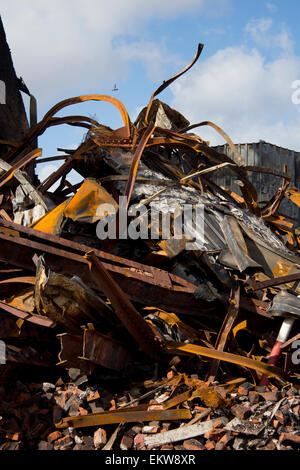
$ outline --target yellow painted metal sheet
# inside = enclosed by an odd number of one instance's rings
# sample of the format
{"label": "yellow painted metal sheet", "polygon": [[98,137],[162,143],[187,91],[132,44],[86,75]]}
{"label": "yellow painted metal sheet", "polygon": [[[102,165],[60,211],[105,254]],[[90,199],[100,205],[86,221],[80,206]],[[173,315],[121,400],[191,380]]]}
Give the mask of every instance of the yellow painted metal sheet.
{"label": "yellow painted metal sheet", "polygon": [[61,226],[64,216],[64,211],[71,199],[72,198],[68,198],[68,199],[48,213],[31,225],[31,228],[50,234],[59,235]]}
{"label": "yellow painted metal sheet", "polygon": [[99,210],[99,207],[103,204],[109,204],[114,207],[114,210],[117,211],[118,205],[111,195],[93,178],[86,179],[73,197],[69,198],[44,216],[33,224],[32,223],[31,228],[47,233],[59,235],[61,230],[61,226],[64,218],[69,218],[74,221],[81,222],[92,223],[96,222],[104,217]]}
{"label": "yellow painted metal sheet", "polygon": [[102,204],[111,204],[117,212],[118,205],[111,195],[99,184],[97,183],[95,179],[89,178],[84,181],[82,185],[67,206],[64,212],[64,217],[70,218],[74,221],[82,222],[93,223],[103,218],[99,212],[99,206]]}

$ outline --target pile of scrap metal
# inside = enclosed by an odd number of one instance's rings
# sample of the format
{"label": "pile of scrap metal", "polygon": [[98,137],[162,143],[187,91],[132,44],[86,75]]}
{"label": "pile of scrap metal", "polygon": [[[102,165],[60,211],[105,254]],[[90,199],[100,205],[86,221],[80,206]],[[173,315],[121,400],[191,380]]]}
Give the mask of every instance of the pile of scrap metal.
{"label": "pile of scrap metal", "polygon": [[[294,348],[299,338],[300,292],[300,238],[292,223],[276,213],[285,196],[299,205],[300,191],[289,187],[290,177],[285,171],[273,174],[283,182],[268,204],[258,202],[255,189],[246,176],[250,171],[273,173],[272,169],[245,167],[231,139],[211,121],[192,125],[179,113],[155,97],[196,62],[203,47],[199,45],[195,58],[184,70],[165,82],[154,92],[148,105],[132,124],[123,103],[107,95],[80,96],[57,103],[28,133],[0,162],[1,217],[0,222],[0,301],[1,315],[0,338],[6,345],[6,364],[0,368],[1,380],[15,377],[17,366],[47,370],[57,364],[67,369],[76,368],[88,374],[100,367],[110,371],[120,371],[134,363],[154,361],[166,368],[175,357],[182,357],[178,367],[196,367],[203,381],[209,384],[242,376],[255,383],[299,386],[299,359]],[[42,149],[28,150],[34,141],[50,127],[63,124],[88,128],[84,142],[75,150],[65,151],[65,155],[41,158]],[[88,100],[107,101],[120,111],[124,126],[116,131],[85,116],[54,117],[64,107]],[[215,150],[191,130],[198,126],[210,126],[223,136],[234,152],[235,161]],[[203,207],[200,228],[190,223],[180,240],[174,233],[186,204]],[[62,160],[61,166],[42,183],[34,184],[27,170],[40,163]],[[116,223],[116,234],[105,239],[97,236],[97,226],[109,226],[113,216],[106,207],[113,207],[115,214],[128,208],[128,221]],[[241,196],[214,184],[212,176],[225,168],[236,176]],[[163,238],[161,225],[148,222],[149,210],[171,219],[170,237]],[[141,224],[146,219],[147,235],[136,240],[126,236],[130,223]],[[72,185],[67,178],[73,168],[85,179],[81,184]],[[61,350],[55,360],[56,348],[60,341]],[[59,181],[57,189],[49,190]]]}

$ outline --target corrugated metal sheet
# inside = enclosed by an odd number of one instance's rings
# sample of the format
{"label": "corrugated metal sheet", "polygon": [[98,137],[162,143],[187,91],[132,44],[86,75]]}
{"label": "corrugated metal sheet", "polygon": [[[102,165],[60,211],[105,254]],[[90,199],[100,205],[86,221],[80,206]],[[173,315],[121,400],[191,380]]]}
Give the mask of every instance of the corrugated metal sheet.
{"label": "corrugated metal sheet", "polygon": [[[292,177],[291,186],[300,187],[300,153],[287,149],[262,141],[255,143],[236,144],[239,152],[243,159],[246,166],[257,166],[277,170],[282,172],[286,164],[288,173]],[[248,172],[250,180],[257,190],[259,201],[268,201],[276,192],[281,183],[281,179],[272,175],[262,174],[254,172]],[[235,174],[229,169],[224,169],[213,176],[213,180],[221,186],[229,188],[237,194],[241,195],[240,187],[236,183],[237,179]],[[300,210],[294,204],[285,199],[280,206],[279,212],[294,218],[300,218]],[[235,160],[233,153],[227,144],[226,145],[214,147],[217,151],[226,155]],[[300,222],[295,225],[300,225]]]}

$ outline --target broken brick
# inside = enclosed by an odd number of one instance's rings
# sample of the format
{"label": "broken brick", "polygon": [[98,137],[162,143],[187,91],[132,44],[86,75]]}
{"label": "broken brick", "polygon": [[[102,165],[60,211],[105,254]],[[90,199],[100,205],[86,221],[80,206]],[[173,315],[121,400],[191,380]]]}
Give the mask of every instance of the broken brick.
{"label": "broken brick", "polygon": [[54,446],[50,442],[44,441],[40,441],[38,445],[38,450],[45,451],[43,450],[50,451],[48,450],[53,450]]}
{"label": "broken brick", "polygon": [[286,423],[287,419],[286,415],[280,410],[278,410],[275,414],[275,418],[278,420],[280,424],[284,425]]}
{"label": "broken brick", "polygon": [[279,442],[282,444],[295,444],[300,445],[300,435],[293,434],[287,433],[282,433],[279,438]]}
{"label": "broken brick", "polygon": [[264,398],[265,400],[266,401],[275,402],[279,401],[282,397],[282,395],[280,392],[276,391],[270,391],[268,392],[260,393],[260,396]]}
{"label": "broken brick", "polygon": [[55,431],[48,435],[48,439],[47,437],[48,442],[52,443],[57,440],[61,438],[62,437],[62,433],[59,431]]}
{"label": "broken brick", "polygon": [[231,432],[226,432],[226,434],[224,434],[218,442],[224,444],[224,446],[227,446],[234,438],[233,434],[229,433]]}
{"label": "broken brick", "polygon": [[206,450],[214,450],[215,448],[215,443],[212,441],[207,441],[205,445]]}
{"label": "broken brick", "polygon": [[268,444],[260,448],[260,450],[277,450],[276,444],[272,441],[271,440]]}
{"label": "broken brick", "polygon": [[248,395],[248,399],[251,404],[255,404],[259,403],[260,399],[260,394],[258,392],[254,391],[249,391]]}
{"label": "broken brick", "polygon": [[214,429],[212,430],[211,430],[204,435],[204,438],[207,439],[215,441],[220,439],[225,433],[226,435],[226,430],[222,429]]}
{"label": "broken brick", "polygon": [[68,435],[59,439],[54,442],[54,449],[57,450],[62,450],[70,448],[74,443],[73,439],[69,436]]}
{"label": "broken brick", "polygon": [[133,444],[133,439],[126,434],[124,434],[121,440],[120,447],[121,450],[128,450],[132,448]]}
{"label": "broken brick", "polygon": [[205,450],[205,446],[201,444],[198,440],[194,439],[190,439],[183,442],[183,448],[184,446],[185,450],[192,451]]}
{"label": "broken brick", "polygon": [[226,450],[224,449],[226,448],[224,443],[222,442],[217,442],[215,446],[215,450],[218,451]]}
{"label": "broken brick", "polygon": [[243,420],[244,420],[250,417],[251,415],[251,410],[247,408],[242,405],[236,404],[238,405],[234,405],[231,407],[231,411],[233,415]]}
{"label": "broken brick", "polygon": [[134,439],[134,446],[142,446],[144,443],[145,434],[143,434],[139,433],[139,435],[138,433]]}
{"label": "broken brick", "polygon": [[106,431],[102,428],[98,428],[94,433],[94,445],[96,449],[102,448],[107,442],[107,438]]}
{"label": "broken brick", "polygon": [[255,387],[251,383],[247,382],[241,384],[238,388],[237,392],[239,396],[247,396],[251,390],[252,391],[253,391]]}

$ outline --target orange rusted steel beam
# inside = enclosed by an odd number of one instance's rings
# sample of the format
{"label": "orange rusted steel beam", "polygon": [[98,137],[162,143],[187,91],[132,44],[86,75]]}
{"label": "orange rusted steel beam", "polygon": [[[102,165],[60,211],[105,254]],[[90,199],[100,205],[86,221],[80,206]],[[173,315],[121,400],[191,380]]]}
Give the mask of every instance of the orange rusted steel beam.
{"label": "orange rusted steel beam", "polygon": [[41,326],[48,327],[52,328],[56,326],[56,325],[53,321],[48,318],[44,316],[39,315],[26,312],[0,301],[0,309],[2,309],[11,314],[23,320],[31,322]]}
{"label": "orange rusted steel beam", "polygon": [[31,129],[19,143],[17,147],[12,149],[5,157],[5,161],[13,160],[35,140],[39,135],[43,134],[51,122],[54,115],[59,111],[65,107],[68,106],[91,100],[96,101],[105,101],[111,103],[119,110],[126,129],[126,135],[129,139],[131,130],[131,123],[125,106],[118,99],[105,95],[82,95],[77,97],[67,99],[58,103],[48,111],[42,120]]}
{"label": "orange rusted steel beam", "polygon": [[5,220],[6,220],[10,222],[12,222],[12,220],[5,210],[4,209],[0,209],[0,216]]}
{"label": "orange rusted steel beam", "polygon": [[120,371],[127,365],[134,362],[134,358],[128,351],[126,345],[99,332],[90,329],[84,328],[83,339],[83,347],[81,359],[86,360],[110,369]]}
{"label": "orange rusted steel beam", "polygon": [[170,410],[157,410],[145,411],[133,410],[129,409],[118,410],[102,413],[89,414],[85,416],[81,416],[64,418],[59,422],[54,425],[61,430],[69,427],[79,428],[112,424],[135,422],[164,421],[189,420],[192,416],[190,410],[186,409]]}
{"label": "orange rusted steel beam", "polygon": [[255,370],[260,373],[264,374],[269,377],[285,377],[285,374],[283,370],[274,366],[269,365],[260,361],[251,359],[247,357],[213,349],[200,346],[193,344],[184,343],[180,344],[173,344],[173,346],[170,342],[167,346],[167,351],[173,354],[178,354],[183,353],[184,355],[189,354],[197,355],[211,358],[235,364],[251,369]]}
{"label": "orange rusted steel beam", "polygon": [[143,152],[147,143],[151,137],[155,128],[154,123],[150,123],[146,129],[140,141],[133,158],[129,173],[128,180],[126,186],[124,195],[127,197],[127,209],[129,204],[131,197],[135,181],[140,160]]}
{"label": "orange rusted steel beam", "polygon": [[300,207],[300,192],[298,188],[295,188],[291,187],[293,188],[288,188],[285,193],[285,197],[288,198],[288,199],[299,207]]}
{"label": "orange rusted steel beam", "polygon": [[1,284],[18,283],[35,285],[35,280],[37,279],[33,276],[21,276],[23,277],[19,277],[11,278],[0,281],[0,285]]}
{"label": "orange rusted steel beam", "polygon": [[99,288],[110,300],[115,312],[124,325],[139,345],[142,350],[151,357],[161,360],[164,352],[164,341],[161,335],[148,323],[147,323],[135,308],[125,293],[114,280],[105,268],[103,264],[95,255],[92,251],[85,255],[89,265],[90,275]]}
{"label": "orange rusted steel beam", "polygon": [[[105,268],[111,271],[122,274],[128,278],[135,278],[158,287],[163,287],[178,292],[193,294],[196,289],[196,285],[180,277],[157,268],[130,260],[102,251],[95,249],[94,252],[96,256],[105,262]],[[60,237],[4,220],[0,220],[0,227],[8,230],[14,230],[18,235],[18,240],[22,246],[28,246],[37,251],[42,251],[52,253],[56,252],[60,255],[73,259],[86,265],[86,261],[81,256],[90,251],[90,247]],[[3,234],[3,241],[7,237]]]}
{"label": "orange rusted steel beam", "polygon": [[242,157],[238,151],[237,147],[235,145],[225,131],[218,126],[214,123],[210,121],[204,121],[199,123],[189,126],[181,131],[181,133],[185,133],[197,127],[208,126],[209,126],[215,129],[224,139],[228,144],[236,158],[239,165],[242,165],[244,162]]}
{"label": "orange rusted steel beam", "polygon": [[84,328],[82,336],[78,335],[74,335],[67,333],[56,335],[60,341],[61,350],[58,355],[59,361],[58,365],[62,365],[65,367],[71,366],[79,368],[84,361],[87,367],[89,363],[97,365],[113,370],[120,371],[127,365],[135,361],[127,350],[126,346],[120,342],[96,331]]}
{"label": "orange rusted steel beam", "polygon": [[[216,311],[216,305],[195,299],[193,295],[197,286],[180,277],[157,268],[120,257],[95,249],[94,253],[104,264],[105,269],[111,271],[115,280],[127,294],[131,300],[143,305],[156,306],[183,315],[204,316],[217,319],[219,316]],[[32,260],[35,253],[45,255],[45,261],[52,271],[71,276],[80,272],[82,278],[90,287],[98,289],[89,274],[88,263],[82,256],[92,248],[51,234],[47,234],[0,218],[0,259],[8,262],[15,267],[26,269],[32,272],[36,272],[36,267]],[[254,312],[269,318],[265,312],[269,302],[263,302],[256,299],[250,299],[246,297],[241,297],[241,307],[247,311]],[[17,236],[10,236],[10,231]]]}
{"label": "orange rusted steel beam", "polygon": [[59,178],[65,175],[69,172],[70,172],[73,166],[73,158],[72,156],[67,159],[66,160],[62,166],[48,177],[44,183],[42,183],[38,189],[39,189],[40,193],[44,194]]}
{"label": "orange rusted steel beam", "polygon": [[73,167],[74,159],[78,158],[81,154],[94,148],[96,146],[88,142],[84,142],[64,163],[64,164],[53,173],[40,185],[38,189],[42,194],[46,192],[60,177],[63,177],[70,172]]}
{"label": "orange rusted steel beam", "polygon": [[190,390],[188,391],[183,393],[174,397],[173,397],[157,406],[164,410],[167,410],[172,408],[190,399],[192,394],[192,390]]}
{"label": "orange rusted steel beam", "polygon": [[275,215],[285,195],[285,190],[289,187],[290,181],[289,179],[285,179],[281,187],[277,190],[276,194],[272,197],[267,205],[262,209],[261,214],[262,212],[262,217],[265,218],[270,217]]}
{"label": "orange rusted steel beam", "polygon": [[38,159],[35,163],[37,164],[44,163],[52,161],[66,160],[67,159],[71,156],[69,155],[60,155],[56,156],[43,158]]}
{"label": "orange rusted steel beam", "polygon": [[27,154],[12,166],[10,169],[0,176],[0,187],[1,187],[11,179],[16,171],[19,170],[31,161],[36,158],[42,155],[42,149],[35,149]]}
{"label": "orange rusted steel beam", "polygon": [[[176,313],[191,315],[214,315],[215,306],[203,301],[196,300],[193,296],[196,289],[195,285],[179,277],[157,268],[139,263],[98,250],[94,250],[96,256],[100,258],[115,280],[127,294],[131,300],[143,305],[157,306]],[[8,262],[12,265],[35,273],[36,267],[32,259],[35,253],[44,255],[46,263],[52,271],[71,276],[80,273],[83,281],[93,288],[98,289],[90,276],[87,261],[82,257],[92,248],[62,238],[0,219],[0,259]],[[14,237],[10,236],[10,232],[15,233]]]}
{"label": "orange rusted steel beam", "polygon": [[17,146],[19,145],[15,143],[10,141],[0,139],[0,145],[5,145],[15,148],[19,147]]}
{"label": "orange rusted steel beam", "polygon": [[204,46],[203,44],[199,43],[197,49],[196,53],[193,59],[190,64],[189,64],[182,70],[162,83],[162,85],[158,86],[160,87],[155,90],[150,99],[150,101],[147,107],[147,111],[145,117],[145,123],[147,126],[148,122],[148,118],[149,114],[154,98],[178,78],[184,74],[186,72],[193,67],[193,66],[197,61],[199,57],[200,56]]}
{"label": "orange rusted steel beam", "polygon": [[59,117],[55,117],[50,120],[49,123],[48,127],[63,124],[77,125],[89,128],[92,126],[96,127],[100,125],[99,122],[93,119],[86,116],[76,115],[71,115],[73,116]]}
{"label": "orange rusted steel beam", "polygon": [[296,281],[295,282],[300,280],[300,273],[296,273],[285,276],[274,278],[275,279],[271,279],[261,282],[255,282],[251,281],[245,288],[246,292],[249,293],[256,292],[256,291],[281,285],[286,284],[288,284],[294,281]]}

